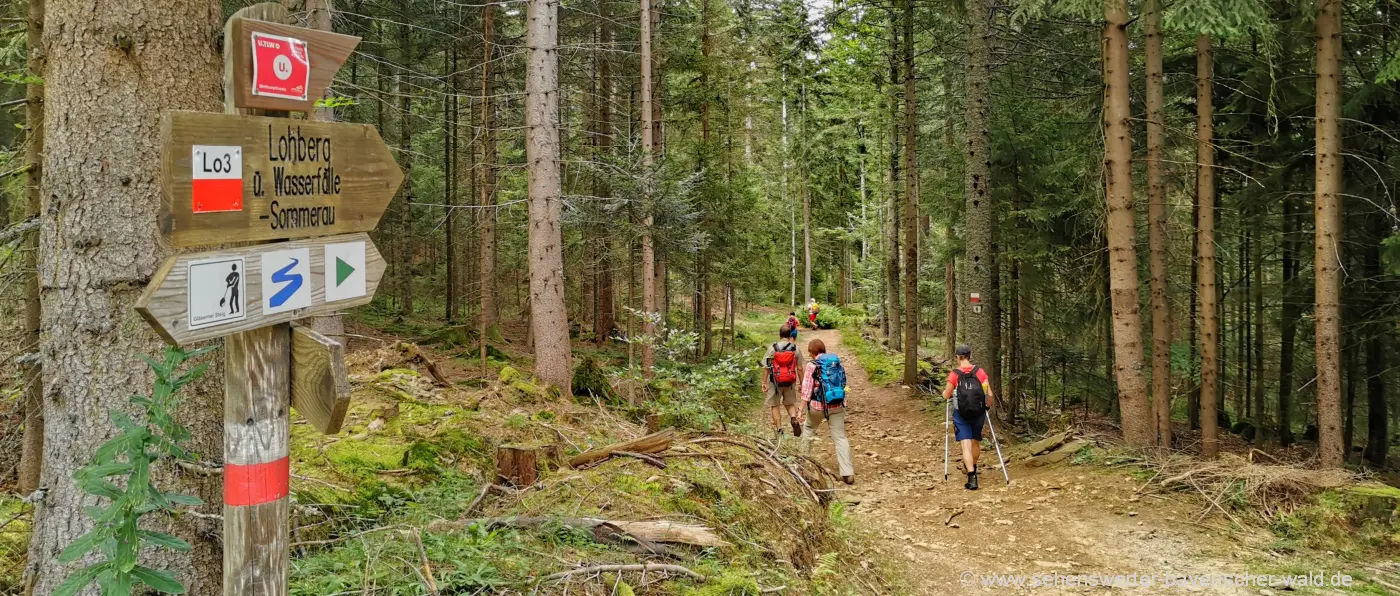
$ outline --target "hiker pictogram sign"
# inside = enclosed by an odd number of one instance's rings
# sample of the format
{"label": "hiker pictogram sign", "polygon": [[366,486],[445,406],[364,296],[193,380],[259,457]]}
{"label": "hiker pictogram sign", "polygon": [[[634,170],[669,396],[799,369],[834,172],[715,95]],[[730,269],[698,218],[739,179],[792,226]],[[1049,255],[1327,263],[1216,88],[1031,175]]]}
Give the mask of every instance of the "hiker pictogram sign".
{"label": "hiker pictogram sign", "polygon": [[370,302],[385,270],[385,262],[366,233],[345,235],[172,256],[161,266],[136,304],[137,310],[167,342],[182,345],[336,311]]}

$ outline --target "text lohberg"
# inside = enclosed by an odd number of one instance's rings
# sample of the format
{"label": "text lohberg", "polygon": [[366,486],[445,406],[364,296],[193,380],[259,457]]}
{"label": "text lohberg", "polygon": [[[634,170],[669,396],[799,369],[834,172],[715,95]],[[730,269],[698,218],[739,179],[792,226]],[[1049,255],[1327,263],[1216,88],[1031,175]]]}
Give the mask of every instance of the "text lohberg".
{"label": "text lohberg", "polygon": [[[303,136],[300,127],[287,126],[285,132],[274,133],[275,126],[268,125],[268,155],[273,171],[274,196],[292,198],[340,195],[341,179],[332,166],[332,139],[328,136]],[[335,206],[330,204],[283,208],[276,199],[269,204],[271,229],[285,229],[329,226],[335,223]],[[292,165],[320,163],[314,172],[288,172]]]}

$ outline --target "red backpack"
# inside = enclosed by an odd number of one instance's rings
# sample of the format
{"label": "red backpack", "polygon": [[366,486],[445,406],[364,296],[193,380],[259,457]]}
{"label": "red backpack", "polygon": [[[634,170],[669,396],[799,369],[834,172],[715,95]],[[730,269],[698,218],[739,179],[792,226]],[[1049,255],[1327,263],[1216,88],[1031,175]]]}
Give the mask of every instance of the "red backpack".
{"label": "red backpack", "polygon": [[787,342],[786,347],[780,348],[778,343],[773,345],[774,353],[771,364],[771,370],[774,381],[778,387],[791,387],[797,379],[797,346]]}

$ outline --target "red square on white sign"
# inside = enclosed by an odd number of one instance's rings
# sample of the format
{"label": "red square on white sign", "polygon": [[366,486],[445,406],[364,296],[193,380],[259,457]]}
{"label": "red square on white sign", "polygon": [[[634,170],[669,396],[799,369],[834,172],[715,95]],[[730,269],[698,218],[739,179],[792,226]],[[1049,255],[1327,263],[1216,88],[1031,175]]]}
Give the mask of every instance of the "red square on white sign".
{"label": "red square on white sign", "polygon": [[254,95],[305,101],[308,96],[310,69],[308,47],[304,40],[255,32],[252,35],[253,64],[252,73],[252,91]]}

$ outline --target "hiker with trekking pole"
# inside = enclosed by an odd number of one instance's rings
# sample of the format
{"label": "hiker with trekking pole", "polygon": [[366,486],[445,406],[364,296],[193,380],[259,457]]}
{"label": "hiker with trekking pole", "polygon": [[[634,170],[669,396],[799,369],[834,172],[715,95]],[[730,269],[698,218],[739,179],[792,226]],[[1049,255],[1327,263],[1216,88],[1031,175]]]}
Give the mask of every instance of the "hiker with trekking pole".
{"label": "hiker with trekking pole", "polygon": [[[955,437],[961,446],[963,466],[967,475],[966,490],[978,490],[978,462],[981,452],[982,427],[991,424],[990,410],[994,399],[986,371],[971,363],[972,348],[966,344],[957,346],[955,353],[957,365],[950,373],[943,394],[945,401],[945,482],[948,477],[948,460],[947,422],[950,418],[956,430]],[[992,433],[1000,467],[1008,485],[1010,480],[993,427]]]}
{"label": "hiker with trekking pole", "polygon": [[783,432],[782,415],[785,409],[794,437],[800,436],[802,431],[799,420],[798,399],[798,392],[802,385],[801,371],[803,362],[798,346],[790,341],[794,331],[785,324],[779,331],[780,341],[770,345],[761,363],[764,369],[761,384],[765,397],[765,406],[770,409],[775,438],[780,440]]}

